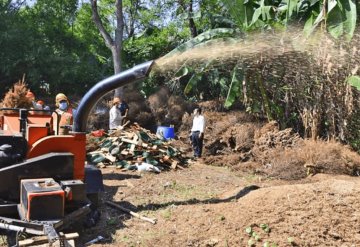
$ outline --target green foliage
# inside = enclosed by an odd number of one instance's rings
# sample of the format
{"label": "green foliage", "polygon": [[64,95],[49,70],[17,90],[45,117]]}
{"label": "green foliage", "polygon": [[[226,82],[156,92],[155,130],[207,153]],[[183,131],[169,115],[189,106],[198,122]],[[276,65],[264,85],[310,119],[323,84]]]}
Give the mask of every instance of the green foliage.
{"label": "green foliage", "polygon": [[231,82],[226,99],[224,105],[227,108],[234,104],[235,100],[241,95],[241,89],[243,78],[243,74],[236,66],[233,71]]}
{"label": "green foliage", "polygon": [[212,62],[211,60],[204,64],[200,67],[200,70],[193,74],[193,75],[188,82],[184,90],[185,95],[186,94],[189,94],[192,89],[196,86],[199,81],[201,81],[203,73],[208,67],[211,63]]}
{"label": "green foliage", "polygon": [[254,14],[254,10],[253,5],[254,5],[254,1],[237,0],[224,0],[224,4],[232,18],[236,21],[237,25],[244,31],[248,30],[249,27]]}
{"label": "green foliage", "polygon": [[358,90],[360,91],[360,76],[356,76],[354,75],[347,78],[347,83],[354,87]]}
{"label": "green foliage", "polygon": [[[246,233],[249,237],[248,242],[248,246],[259,246],[256,244],[262,244],[263,247],[274,247],[278,246],[273,241],[273,243],[266,238],[269,237],[270,228],[268,224],[263,224],[263,223],[259,225],[255,224],[253,224],[250,226],[245,228],[245,231]],[[263,236],[266,235],[265,237],[262,237],[256,230],[258,229],[259,227],[265,233],[262,233]],[[293,238],[288,238],[288,242],[290,243],[289,240],[292,240],[291,244],[294,244],[294,242]]]}
{"label": "green foliage", "polygon": [[181,53],[186,51],[192,49],[198,45],[206,42],[207,41],[216,39],[224,37],[231,37],[236,34],[236,30],[228,28],[219,28],[211,30],[210,30],[203,33],[192,39],[181,45],[177,47],[166,55],[166,57],[172,56],[178,53]]}
{"label": "green foliage", "polygon": [[344,30],[345,38],[348,40],[350,40],[353,36],[356,26],[357,18],[357,10],[355,2],[352,0],[343,0],[343,2],[341,5],[345,18],[343,17],[342,21],[344,26]]}
{"label": "green foliage", "polygon": [[245,231],[248,235],[249,233],[249,236],[251,236],[253,231],[252,229],[253,228],[249,226],[249,227],[246,228]]}
{"label": "green foliage", "polygon": [[268,224],[262,224],[264,223],[260,224],[260,227],[264,232],[269,233],[270,232],[270,228],[269,228]]}
{"label": "green foliage", "polygon": [[130,67],[148,60],[154,59],[160,57],[164,55],[176,47],[178,40],[182,38],[182,34],[177,32],[176,27],[170,24],[168,27],[162,29],[155,27],[149,27],[141,33],[135,37],[130,38],[124,42],[124,48],[122,56],[123,56],[124,61],[122,61]]}
{"label": "green foliage", "polygon": [[[346,138],[353,149],[359,153],[360,153],[360,128],[359,130],[360,122],[360,109],[356,108],[351,116],[348,120],[348,130],[347,128]],[[354,174],[352,175],[359,175],[358,172],[360,171],[353,171]]]}
{"label": "green foliage", "polygon": [[309,7],[306,11],[311,13],[307,19],[306,23],[304,27],[304,32],[309,36],[316,28],[319,24],[325,22],[327,26],[328,31],[334,38],[338,38],[344,36],[346,40],[350,40],[353,36],[356,25],[357,16],[356,3],[352,0],[330,0],[325,2],[328,4],[324,5],[320,0],[316,0]]}
{"label": "green foliage", "polygon": [[343,35],[345,35],[346,40],[350,40],[352,38],[355,29],[357,16],[355,3],[351,0],[331,0],[328,4],[328,18],[327,16],[328,24],[328,29],[330,33],[333,37],[338,38]]}
{"label": "green foliage", "polygon": [[0,41],[3,47],[1,57],[8,58],[1,61],[7,62],[1,68],[2,80],[6,80],[10,85],[26,74],[26,81],[39,98],[47,92],[40,89],[45,85],[49,85],[50,93],[55,94],[60,91],[68,94],[83,93],[99,79],[102,77],[103,68],[99,66],[96,57],[91,55],[87,48],[84,44],[94,42],[90,39],[81,41],[81,38],[88,37],[86,34],[79,36],[75,29],[79,26],[76,25],[77,1],[72,0],[65,1],[38,1],[32,7],[20,8],[13,14],[11,22],[2,22],[5,28],[14,34],[1,36]]}
{"label": "green foliage", "polygon": [[287,240],[289,244],[293,245],[294,243],[294,238],[292,237],[288,237]]}

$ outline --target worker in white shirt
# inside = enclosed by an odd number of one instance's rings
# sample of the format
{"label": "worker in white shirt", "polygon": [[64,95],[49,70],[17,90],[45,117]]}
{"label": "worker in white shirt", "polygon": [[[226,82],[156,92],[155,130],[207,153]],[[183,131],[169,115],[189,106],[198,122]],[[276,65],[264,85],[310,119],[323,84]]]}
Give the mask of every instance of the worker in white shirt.
{"label": "worker in white shirt", "polygon": [[109,112],[109,129],[117,129],[120,125],[121,127],[122,122],[122,118],[121,113],[118,107],[118,106],[120,103],[120,99],[117,97],[115,97],[112,103],[113,106],[112,107]]}
{"label": "worker in white shirt", "polygon": [[200,158],[202,153],[205,124],[205,119],[203,115],[200,113],[202,113],[201,108],[197,107],[198,108],[195,108],[193,114],[194,112],[193,124],[191,130],[191,142],[193,147],[194,153],[194,158]]}

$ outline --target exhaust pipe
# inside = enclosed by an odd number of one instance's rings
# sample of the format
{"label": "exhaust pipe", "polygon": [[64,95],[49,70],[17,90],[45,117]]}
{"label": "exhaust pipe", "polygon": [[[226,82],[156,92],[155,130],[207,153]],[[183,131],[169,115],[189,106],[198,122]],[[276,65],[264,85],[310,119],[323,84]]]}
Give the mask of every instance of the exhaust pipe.
{"label": "exhaust pipe", "polygon": [[134,67],[118,74],[114,75],[99,82],[95,85],[85,94],[80,103],[77,109],[77,112],[74,118],[73,128],[73,132],[86,132],[87,126],[87,122],[89,114],[95,105],[104,95],[110,91],[128,84],[137,82],[147,77],[150,71],[154,61],[150,61],[137,65]]}

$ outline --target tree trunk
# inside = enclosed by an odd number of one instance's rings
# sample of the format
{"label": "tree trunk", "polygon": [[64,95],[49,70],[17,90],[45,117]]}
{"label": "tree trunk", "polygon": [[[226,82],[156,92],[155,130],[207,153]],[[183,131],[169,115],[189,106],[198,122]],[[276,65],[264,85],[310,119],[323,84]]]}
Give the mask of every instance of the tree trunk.
{"label": "tree trunk", "polygon": [[[120,73],[122,69],[121,53],[123,44],[122,45],[123,37],[124,24],[123,17],[122,0],[116,0],[115,4],[116,10],[116,23],[117,25],[115,31],[115,35],[113,39],[105,28],[102,22],[98,11],[97,4],[97,0],[91,0],[92,13],[92,17],[95,24],[99,30],[101,35],[104,39],[106,46],[111,50],[114,68],[114,74]],[[115,90],[115,96],[123,96],[123,88],[119,88]]]}
{"label": "tree trunk", "polygon": [[192,39],[198,35],[196,25],[192,16],[193,16],[193,0],[190,0],[188,9],[185,1],[181,0],[178,1],[178,2],[181,7],[183,8],[184,12],[187,12],[188,14],[189,27],[191,34]]}
{"label": "tree trunk", "polygon": [[[112,51],[112,55],[114,66],[114,74],[120,73],[122,71],[121,66],[121,51],[118,47],[114,47],[110,50]],[[123,98],[124,96],[123,88],[121,87],[116,89],[115,90],[114,96],[116,97],[120,97],[119,96]]]}
{"label": "tree trunk", "polygon": [[192,16],[193,12],[193,0],[190,0],[189,9],[189,27],[191,31],[191,34],[192,38],[196,37],[198,34],[196,26],[194,20]]}

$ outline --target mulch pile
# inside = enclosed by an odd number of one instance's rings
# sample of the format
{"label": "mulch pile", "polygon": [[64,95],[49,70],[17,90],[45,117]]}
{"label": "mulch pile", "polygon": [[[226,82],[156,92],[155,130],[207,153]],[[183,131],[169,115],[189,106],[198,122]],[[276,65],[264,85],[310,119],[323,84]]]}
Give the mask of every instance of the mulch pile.
{"label": "mulch pile", "polygon": [[[269,122],[263,121],[252,117],[242,111],[237,110],[225,112],[217,111],[210,111],[205,111],[206,125],[204,153],[202,160],[205,164],[219,166],[226,166],[235,171],[246,172],[268,177],[290,180],[296,180],[319,173],[336,174],[342,174],[356,176],[360,176],[360,156],[347,146],[335,141],[303,139],[299,134],[290,129],[281,129],[276,121]],[[183,127],[178,134],[180,140],[184,141],[183,147],[189,146],[187,139],[188,131],[191,125],[191,116],[183,116]]]}

